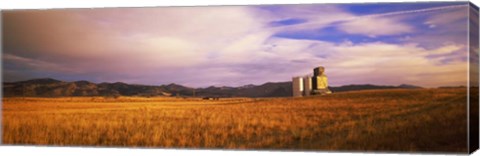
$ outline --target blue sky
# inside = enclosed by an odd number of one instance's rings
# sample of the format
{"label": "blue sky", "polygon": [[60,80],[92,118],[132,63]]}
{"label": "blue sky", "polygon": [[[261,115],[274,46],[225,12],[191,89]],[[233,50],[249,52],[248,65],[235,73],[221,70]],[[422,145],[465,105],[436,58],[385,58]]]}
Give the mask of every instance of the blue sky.
{"label": "blue sky", "polygon": [[177,83],[193,87],[222,86],[237,86],[270,82],[289,81],[294,76],[310,74],[315,66],[325,66],[331,85],[362,84],[394,85],[411,84],[429,87],[456,85],[466,85],[467,59],[467,12],[469,8],[467,2],[430,2],[428,3],[377,3],[355,4],[277,5],[247,6],[133,8],[40,10],[16,11],[7,11],[3,13],[3,81],[16,81],[36,78],[49,77],[68,81],[85,80],[96,82],[118,82],[158,85],[172,83]]}
{"label": "blue sky", "polygon": [[[364,4],[352,4],[336,5],[336,7],[340,9],[358,16],[365,16],[412,10],[432,9],[439,8],[437,11],[428,11],[421,13],[405,13],[408,15],[397,21],[408,24],[416,29],[415,32],[397,33],[387,34],[379,36],[373,37],[363,34],[353,34],[342,31],[338,29],[338,26],[343,23],[340,18],[338,22],[333,22],[328,26],[318,28],[309,30],[302,30],[290,32],[289,31],[276,33],[274,37],[280,37],[284,38],[297,39],[318,40],[339,43],[348,40],[354,43],[371,42],[378,41],[392,43],[404,43],[403,37],[420,36],[427,32],[431,32],[436,33],[437,30],[431,29],[428,24],[423,23],[430,17],[437,12],[441,12],[444,10],[448,12],[455,9],[441,9],[441,7],[462,6],[466,4],[463,2],[436,3],[394,3]],[[299,17],[301,18],[292,18],[271,22],[271,25],[275,26],[286,25],[293,25],[297,24],[308,23],[308,19]],[[277,11],[277,6],[270,6],[268,7],[262,7],[262,9]],[[456,22],[463,22],[464,19],[458,18]],[[450,30],[452,31],[461,32],[466,30],[459,29],[461,30]],[[321,10],[322,6],[318,8]]]}

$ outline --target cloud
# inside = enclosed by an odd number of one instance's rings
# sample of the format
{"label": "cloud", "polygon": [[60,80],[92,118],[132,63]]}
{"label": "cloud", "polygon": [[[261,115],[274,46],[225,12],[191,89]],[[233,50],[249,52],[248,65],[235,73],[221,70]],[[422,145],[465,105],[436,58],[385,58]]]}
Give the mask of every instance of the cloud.
{"label": "cloud", "polygon": [[[272,44],[288,43],[290,49],[285,51],[296,51],[298,56],[294,55],[295,58],[284,58],[292,61],[298,59],[303,60],[305,64],[298,65],[296,69],[288,69],[297,75],[304,75],[310,73],[311,68],[315,66],[325,66],[327,70],[326,73],[330,78],[332,85],[339,85],[353,83],[362,84],[367,83],[371,83],[387,85],[398,85],[402,83],[409,83],[429,87],[445,85],[465,85],[467,69],[465,61],[458,60],[443,64],[440,60],[462,56],[466,57],[465,46],[452,44],[429,50],[421,47],[416,44],[392,44],[380,42],[356,44],[337,44],[320,41],[309,41],[307,42],[290,39],[278,38],[268,43]],[[446,55],[436,58],[429,58],[428,56],[433,55],[453,53],[460,50],[464,52],[453,55]],[[272,50],[276,53],[281,53],[284,49],[281,48]],[[329,54],[326,58],[316,57],[323,53]]]}
{"label": "cloud", "polygon": [[[343,30],[348,31],[359,33],[370,34],[377,33],[380,35],[384,35],[404,33],[411,32],[413,27],[401,21],[413,17],[432,14],[432,12],[436,12],[425,22],[430,28],[434,28],[437,25],[442,25],[463,19],[465,16],[465,10],[468,4],[463,4],[461,5],[452,5],[419,9],[411,10],[394,11],[392,12],[373,14],[360,16],[350,17],[352,18],[345,19],[345,23],[341,25]],[[381,32],[376,32],[371,28],[376,28],[376,30]],[[358,29],[359,27],[363,28],[368,30]]]}
{"label": "cloud", "polygon": [[26,68],[30,68],[38,70],[47,71],[67,72],[74,72],[71,68],[67,68],[63,66],[53,63],[40,60],[36,60],[19,56],[17,56],[9,54],[3,54],[2,59],[4,60],[3,61],[12,63],[18,66],[20,65],[26,67]]}
{"label": "cloud", "polygon": [[423,14],[415,14],[415,16],[410,18],[424,19],[423,20],[419,20],[416,24],[420,27],[426,26],[415,33],[411,35],[407,42],[412,42],[417,43],[427,48],[433,48],[447,44],[451,43],[460,44],[466,44],[468,32],[466,22],[467,24],[468,18],[467,13],[468,5],[457,5],[450,7],[446,7],[440,10],[437,10]]}
{"label": "cloud", "polygon": [[466,16],[466,8],[469,6],[467,5],[460,5],[456,6],[452,6],[447,8],[443,7],[445,9],[440,11],[436,14],[431,16],[431,17],[424,22],[424,24],[431,26],[434,25],[435,28],[438,25],[447,25],[456,21],[463,20]]}
{"label": "cloud", "polygon": [[[392,12],[364,15],[355,15],[332,5],[327,5],[324,7],[303,6],[293,7],[288,7],[277,9],[287,13],[283,14],[273,15],[269,18],[275,17],[278,19],[290,20],[288,19],[303,19],[303,22],[296,24],[291,24],[276,28],[278,32],[288,33],[289,32],[297,33],[307,31],[312,34],[323,35],[318,33],[318,30],[330,27],[333,27],[342,31],[348,34],[363,35],[371,37],[399,35],[421,31],[424,30],[417,30],[414,25],[410,24],[411,20],[420,17],[426,17],[429,19],[423,22],[431,28],[435,28],[439,25],[446,26],[456,26],[451,24],[454,22],[458,24],[458,20],[463,20],[466,16],[465,12],[468,5],[454,5],[411,10],[396,11]],[[445,20],[441,19],[445,16]],[[305,15],[302,17],[299,15]],[[456,27],[458,29],[464,29]],[[452,28],[447,28],[451,30]]]}
{"label": "cloud", "polygon": [[[90,9],[7,11],[3,14],[3,27],[5,75],[9,80],[20,80],[41,77],[51,77],[69,81],[84,79],[97,82],[114,82],[118,81],[141,84],[160,84],[177,83],[195,87],[255,84],[278,81],[289,81],[292,76],[309,74],[314,66],[325,65],[332,85],[340,85],[356,83],[372,83],[388,85],[406,83],[426,86],[461,85],[464,81],[465,63],[465,42],[455,39],[453,28],[458,28],[462,31],[460,19],[451,17],[453,23],[445,23],[435,20],[435,10],[415,10],[360,16],[334,5],[281,5],[279,6],[256,6],[252,7],[236,6],[208,7],[122,8]],[[331,27],[348,38],[343,41],[304,39],[291,39],[275,36],[279,33],[290,32],[297,36],[301,32],[315,34],[318,30]],[[424,19],[416,21],[423,25],[427,23],[436,25],[435,30],[425,32],[409,20],[420,12],[431,12]],[[382,36],[408,34],[401,42],[386,42]],[[349,38],[355,35],[369,36],[373,40],[352,42]],[[440,36],[453,36],[449,38],[431,39]]]}
{"label": "cloud", "polygon": [[259,17],[266,19],[271,20],[271,22],[275,22],[294,19],[303,21],[297,23],[274,27],[273,30],[276,32],[291,32],[309,30],[315,30],[327,27],[333,23],[337,22],[354,17],[355,15],[344,10],[340,8],[335,5],[279,5],[277,6],[271,6],[259,7],[260,11],[258,11]]}
{"label": "cloud", "polygon": [[345,32],[352,34],[360,34],[365,35],[370,37],[374,37],[384,35],[394,35],[407,33],[412,32],[414,28],[406,24],[395,18],[377,17],[368,17],[366,18],[361,18],[345,22],[339,25],[339,29]]}
{"label": "cloud", "polygon": [[[223,67],[230,73],[236,73],[234,77],[242,77],[239,82],[234,84],[260,83],[268,81],[287,81],[290,77],[305,75],[311,73],[311,69],[316,66],[325,66],[332,85],[341,85],[354,83],[359,84],[369,83],[385,85],[398,85],[404,83],[419,85],[427,87],[431,87],[447,85],[465,85],[467,69],[465,61],[457,58],[466,57],[466,46],[458,44],[446,44],[440,47],[433,49],[427,49],[413,43],[399,44],[395,44],[379,42],[355,44],[351,43],[334,43],[322,41],[289,39],[273,37],[263,43],[264,48],[250,54],[251,61],[240,64],[234,64],[233,67]],[[263,57],[257,53],[269,53],[268,57]],[[451,59],[453,61],[443,62],[447,59]],[[254,60],[265,59],[258,61]],[[433,58],[430,56],[437,56]]]}
{"label": "cloud", "polygon": [[[136,75],[148,75],[147,72],[161,72],[166,70],[186,68],[208,63],[207,55],[217,52],[234,60],[241,60],[237,55],[242,55],[242,48],[247,47],[248,41],[256,37],[250,32],[257,32],[266,24],[262,21],[255,19],[249,7],[181,7],[179,8],[123,8],[101,9],[47,10],[9,11],[4,13],[4,51],[7,55],[46,62],[54,62],[62,67],[79,69],[79,73],[88,74],[105,72],[105,74],[93,76],[99,79],[111,73],[121,73],[125,77],[136,77]],[[58,71],[59,75],[73,74],[64,71]],[[226,50],[224,55],[220,50]],[[43,64],[39,66],[49,67]],[[242,40],[247,43],[240,43]]]}

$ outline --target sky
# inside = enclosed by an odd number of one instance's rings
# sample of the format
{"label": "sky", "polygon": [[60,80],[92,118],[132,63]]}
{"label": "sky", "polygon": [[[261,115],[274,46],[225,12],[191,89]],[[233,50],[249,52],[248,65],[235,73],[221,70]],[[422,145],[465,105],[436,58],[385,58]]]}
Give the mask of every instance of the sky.
{"label": "sky", "polygon": [[137,84],[158,85],[174,83],[192,87],[258,85],[268,82],[291,81],[292,77],[311,74],[314,67],[324,66],[331,86],[358,84],[392,85],[407,84],[429,87],[466,85],[468,60],[467,24],[469,7],[467,2],[430,2],[426,3],[375,3],[353,4],[275,5],[198,7],[97,8],[91,9],[12,10],[2,12],[2,76],[4,82],[20,81],[36,78],[52,78],[67,81],[85,80],[98,83],[103,82],[121,82]]}

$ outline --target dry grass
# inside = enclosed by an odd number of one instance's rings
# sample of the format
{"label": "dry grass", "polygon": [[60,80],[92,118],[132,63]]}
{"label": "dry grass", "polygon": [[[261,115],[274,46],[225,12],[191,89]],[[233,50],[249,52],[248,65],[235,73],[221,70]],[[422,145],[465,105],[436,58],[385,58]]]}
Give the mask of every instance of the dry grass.
{"label": "dry grass", "polygon": [[222,99],[218,101],[210,101],[195,99],[122,97],[118,99],[105,99],[101,97],[67,98],[3,98],[3,143],[8,144],[89,146],[163,147],[190,148],[272,149],[293,150],[414,151],[455,152],[467,152],[466,89],[420,89],[418,90],[395,90],[365,91],[333,94],[319,97],[254,99],[242,98]]}

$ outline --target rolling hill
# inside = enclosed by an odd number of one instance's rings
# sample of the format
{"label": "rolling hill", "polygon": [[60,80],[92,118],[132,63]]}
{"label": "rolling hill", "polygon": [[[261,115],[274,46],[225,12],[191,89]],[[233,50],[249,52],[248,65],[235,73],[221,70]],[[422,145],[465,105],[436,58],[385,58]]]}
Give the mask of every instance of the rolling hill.
{"label": "rolling hill", "polygon": [[[173,83],[166,85],[155,86],[149,85],[145,85],[129,84],[121,82],[109,83],[94,83],[87,81],[77,81],[69,82],[48,78],[41,78],[24,81],[14,82],[4,82],[3,85],[4,97],[20,97],[24,96],[29,97],[54,97],[77,96],[104,96],[108,97],[125,96],[144,96],[148,97],[155,96],[189,96],[212,97],[287,97],[292,95],[292,86],[291,82],[268,82],[261,85],[251,85],[253,84],[237,87],[230,87],[226,86],[220,87],[213,86],[202,88],[196,88],[188,87]],[[329,87],[334,92],[339,92],[376,89],[415,88],[419,88],[421,87],[411,85],[389,86],[382,86],[367,84],[363,84],[359,85],[348,85],[336,87]]]}

